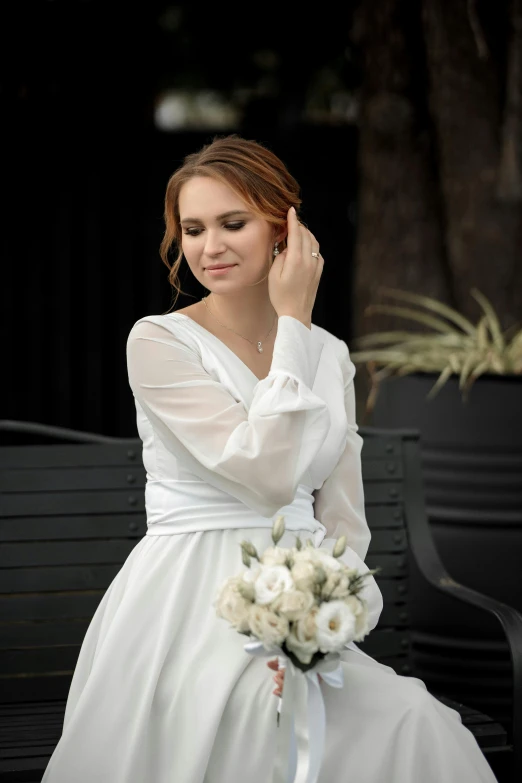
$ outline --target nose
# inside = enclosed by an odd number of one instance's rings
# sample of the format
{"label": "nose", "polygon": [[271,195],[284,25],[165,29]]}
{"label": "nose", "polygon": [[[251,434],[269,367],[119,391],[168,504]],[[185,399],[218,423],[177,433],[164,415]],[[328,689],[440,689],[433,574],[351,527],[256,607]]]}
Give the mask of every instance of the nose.
{"label": "nose", "polygon": [[206,232],[204,252],[207,256],[212,257],[220,256],[226,249],[226,245],[223,239],[221,232],[210,229]]}

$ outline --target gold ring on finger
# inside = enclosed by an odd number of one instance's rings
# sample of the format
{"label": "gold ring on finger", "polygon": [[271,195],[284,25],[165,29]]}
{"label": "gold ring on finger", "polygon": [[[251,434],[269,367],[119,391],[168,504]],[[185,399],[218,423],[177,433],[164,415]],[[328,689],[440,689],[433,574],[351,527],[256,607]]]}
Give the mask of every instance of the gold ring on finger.
{"label": "gold ring on finger", "polygon": [[311,253],[312,257],[313,257],[318,259],[319,257],[319,252],[313,252]]}

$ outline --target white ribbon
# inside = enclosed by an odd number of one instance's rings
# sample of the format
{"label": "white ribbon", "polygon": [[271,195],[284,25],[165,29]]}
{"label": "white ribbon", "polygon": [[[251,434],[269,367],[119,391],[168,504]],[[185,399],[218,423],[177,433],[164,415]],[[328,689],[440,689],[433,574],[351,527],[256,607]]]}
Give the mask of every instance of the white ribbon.
{"label": "white ribbon", "polygon": [[329,653],[312,668],[304,672],[293,664],[278,647],[266,651],[261,641],[253,641],[244,645],[245,651],[259,657],[271,657],[275,655],[284,659],[285,667],[283,694],[280,704],[280,718],[277,748],[272,783],[317,783],[324,751],[326,719],[324,703],[320,686],[318,674],[330,687],[343,688],[343,672],[338,653]]}

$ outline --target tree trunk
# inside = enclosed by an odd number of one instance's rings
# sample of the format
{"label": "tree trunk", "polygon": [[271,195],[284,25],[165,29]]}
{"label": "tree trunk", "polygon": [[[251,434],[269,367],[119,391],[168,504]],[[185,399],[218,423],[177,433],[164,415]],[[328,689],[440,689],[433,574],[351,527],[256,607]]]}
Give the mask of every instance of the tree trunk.
{"label": "tree trunk", "polygon": [[[385,328],[400,328],[405,324],[381,314],[364,316],[366,306],[383,300],[378,286],[401,288],[435,297],[452,305],[451,282],[446,265],[443,218],[426,101],[426,74],[422,44],[422,28],[419,4],[414,0],[362,0],[354,17],[353,40],[361,55],[362,84],[359,95],[358,208],[353,293],[352,333],[356,336]],[[364,402],[371,386],[366,369],[359,365],[356,378],[357,409],[360,422],[366,419]]]}
{"label": "tree trunk", "polygon": [[[487,45],[484,22],[479,18],[476,4],[461,0],[423,0],[423,18],[429,76],[430,108],[436,134],[439,170],[444,209],[444,234],[453,292],[458,310],[477,321],[480,309],[469,293],[474,285],[489,298],[506,328],[515,322],[522,312],[522,265],[520,261],[522,234],[522,210],[519,201],[499,198],[502,117],[505,88],[505,65]],[[506,11],[501,2],[495,9],[497,17]],[[511,47],[520,45],[520,35],[512,37]],[[511,61],[517,62],[512,52]]]}

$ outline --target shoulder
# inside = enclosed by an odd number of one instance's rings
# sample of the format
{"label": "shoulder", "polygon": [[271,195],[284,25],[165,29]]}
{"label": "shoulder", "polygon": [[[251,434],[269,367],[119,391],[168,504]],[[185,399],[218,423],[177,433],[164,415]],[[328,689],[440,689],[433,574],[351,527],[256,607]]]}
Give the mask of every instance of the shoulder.
{"label": "shoulder", "polygon": [[127,349],[136,344],[137,341],[144,340],[163,342],[182,349],[189,350],[199,356],[199,350],[197,342],[181,318],[177,318],[175,313],[147,315],[140,318],[131,326],[127,339]]}

